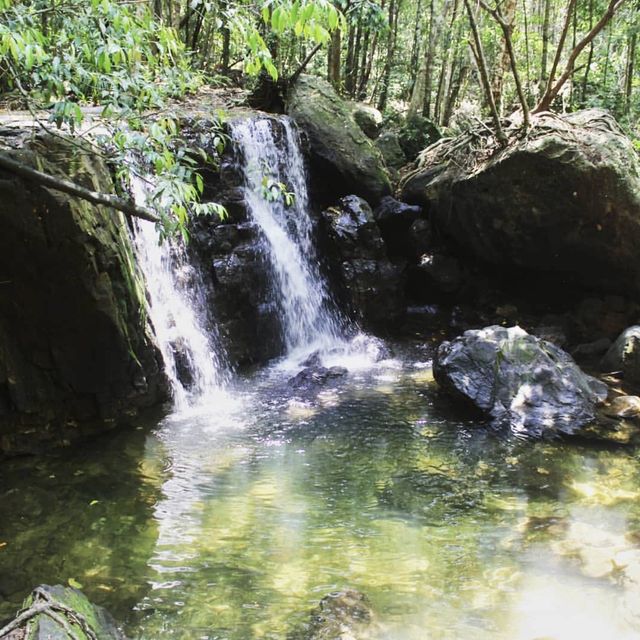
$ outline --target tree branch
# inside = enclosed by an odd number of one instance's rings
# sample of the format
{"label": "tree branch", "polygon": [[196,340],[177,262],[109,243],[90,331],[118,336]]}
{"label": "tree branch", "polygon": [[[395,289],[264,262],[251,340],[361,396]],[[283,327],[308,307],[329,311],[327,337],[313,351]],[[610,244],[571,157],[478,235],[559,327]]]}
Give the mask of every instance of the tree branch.
{"label": "tree branch", "polygon": [[598,22],[584,37],[574,48],[569,57],[562,74],[552,87],[552,76],[550,76],[548,87],[538,104],[532,112],[537,113],[547,111],[565,83],[572,75],[575,62],[577,58],[585,47],[592,42],[598,34],[608,23],[619,8],[626,0],[610,0],[608,7],[604,14]]}
{"label": "tree branch", "polygon": [[296,70],[292,73],[288,79],[288,83],[292,85],[295,83],[298,78],[303,72],[311,60],[320,49],[323,45],[319,42],[309,53],[306,57],[300,64]]}
{"label": "tree branch", "polygon": [[161,219],[150,208],[138,205],[130,200],[126,200],[115,195],[93,191],[68,180],[55,177],[37,170],[13,159],[4,153],[0,153],[0,168],[42,186],[74,196],[98,205],[103,205],[120,211],[126,215],[136,217],[152,222],[158,223]]}
{"label": "tree branch", "polygon": [[479,0],[480,5],[483,9],[491,14],[498,23],[502,30],[505,41],[505,45],[509,56],[510,64],[523,114],[523,122],[525,130],[528,130],[530,126],[530,119],[529,108],[517,68],[517,63],[511,37],[512,25],[506,22],[498,6],[494,9],[490,8],[483,0]]}
{"label": "tree branch", "polygon": [[470,0],[464,0],[474,40],[475,45],[472,49],[479,70],[482,83],[494,123],[496,131],[496,136],[501,146],[505,147],[508,143],[507,138],[503,131],[491,89],[488,73],[480,36],[470,3]]}

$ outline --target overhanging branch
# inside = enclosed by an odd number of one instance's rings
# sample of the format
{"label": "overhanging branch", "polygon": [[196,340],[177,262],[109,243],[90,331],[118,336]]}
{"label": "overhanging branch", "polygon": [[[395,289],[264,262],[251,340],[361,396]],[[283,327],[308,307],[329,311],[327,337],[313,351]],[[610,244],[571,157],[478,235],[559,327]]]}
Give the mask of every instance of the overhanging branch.
{"label": "overhanging branch", "polygon": [[44,173],[14,159],[3,153],[0,153],[0,168],[42,186],[74,196],[98,205],[103,205],[117,210],[127,215],[156,223],[160,222],[160,218],[150,208],[138,205],[133,201],[124,199],[112,194],[96,192],[81,186],[71,181]]}

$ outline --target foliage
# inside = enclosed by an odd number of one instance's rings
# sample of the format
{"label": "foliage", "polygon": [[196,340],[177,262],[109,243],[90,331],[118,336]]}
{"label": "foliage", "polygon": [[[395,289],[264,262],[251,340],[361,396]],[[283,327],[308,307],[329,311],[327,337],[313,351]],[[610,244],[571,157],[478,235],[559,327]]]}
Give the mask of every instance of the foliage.
{"label": "foliage", "polygon": [[[82,136],[87,128],[84,105],[100,105],[101,126],[109,132],[98,139],[107,146],[121,178],[125,179],[133,161],[154,171],[153,186],[146,190],[149,203],[155,207],[162,220],[161,237],[179,232],[186,238],[188,216],[209,213],[225,216],[224,208],[214,203],[199,203],[204,184],[197,171],[198,163],[216,161],[180,142],[178,121],[166,113],[169,100],[199,89],[204,75],[197,69],[197,56],[189,48],[189,39],[182,37],[179,29],[155,15],[151,4],[122,2],[117,0],[65,0],[57,4],[44,0],[0,0],[0,90],[17,92],[32,112],[47,111],[49,123]],[[324,43],[330,38],[330,30],[343,26],[344,16],[327,0],[268,0],[261,8],[261,20],[251,19],[252,12],[226,6],[225,15],[235,36],[240,38],[245,53],[244,64],[246,73],[257,74],[264,70],[276,80],[279,74],[261,31],[266,29],[278,38],[292,37],[315,43]],[[221,154],[224,137],[215,122],[209,135],[217,138],[217,152]],[[213,3],[193,0],[188,10],[211,11]]]}

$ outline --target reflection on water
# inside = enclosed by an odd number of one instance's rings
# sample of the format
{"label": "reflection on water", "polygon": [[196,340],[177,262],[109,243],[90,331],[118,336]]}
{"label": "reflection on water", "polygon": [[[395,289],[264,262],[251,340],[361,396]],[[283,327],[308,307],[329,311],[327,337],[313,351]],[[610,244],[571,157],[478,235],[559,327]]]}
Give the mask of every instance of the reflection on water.
{"label": "reflection on water", "polygon": [[291,398],[285,389],[286,375],[275,370],[245,380],[244,385],[195,412],[165,419],[151,435],[131,434],[113,439],[99,451],[78,453],[75,458],[14,462],[3,467],[0,536],[0,589],[6,616],[33,584],[77,579],[89,595],[127,621],[130,636],[141,640],[285,638],[308,619],[309,612],[327,592],[350,587],[366,593],[376,614],[376,639],[625,639],[640,638],[640,482],[637,451],[630,449],[601,449],[576,443],[532,443],[507,439],[451,417],[451,408],[439,401],[426,363],[388,361],[371,370],[354,373],[337,388],[323,391],[317,399]]}

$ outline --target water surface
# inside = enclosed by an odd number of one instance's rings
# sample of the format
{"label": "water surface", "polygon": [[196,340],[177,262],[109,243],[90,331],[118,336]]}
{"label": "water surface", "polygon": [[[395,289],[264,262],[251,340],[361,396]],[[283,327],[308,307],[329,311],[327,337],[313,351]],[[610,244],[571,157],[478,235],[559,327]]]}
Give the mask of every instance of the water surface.
{"label": "water surface", "polygon": [[452,639],[625,639],[640,638],[640,476],[637,450],[572,442],[526,442],[497,435],[461,415],[437,394],[424,354],[414,353],[351,373],[335,390],[326,389],[315,399],[293,398],[285,383],[290,373],[277,367],[240,379],[236,388],[184,413],[167,417],[154,426],[111,436],[59,456],[8,461],[0,467],[0,617],[8,617],[35,584],[77,581],[88,595],[124,621],[131,639],[245,639],[296,637],[310,611],[327,592],[350,587],[366,593],[377,617],[370,638],[395,640]]}

